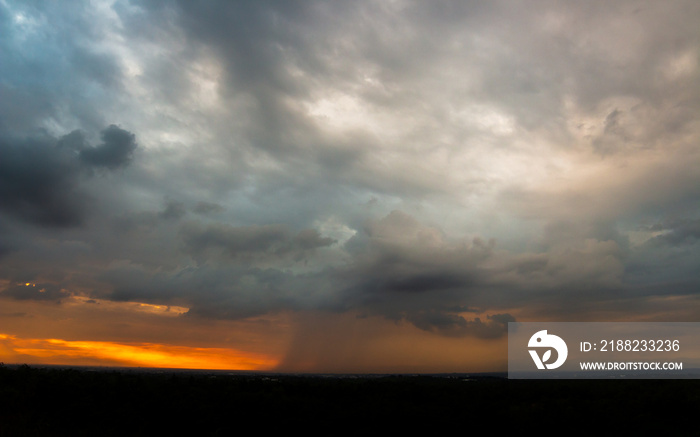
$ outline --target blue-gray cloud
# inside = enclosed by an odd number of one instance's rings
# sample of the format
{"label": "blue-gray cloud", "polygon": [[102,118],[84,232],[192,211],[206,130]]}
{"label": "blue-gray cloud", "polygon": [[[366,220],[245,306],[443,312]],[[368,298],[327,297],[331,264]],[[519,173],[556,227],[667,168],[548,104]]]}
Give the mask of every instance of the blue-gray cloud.
{"label": "blue-gray cloud", "polygon": [[[303,2],[116,2],[108,6],[5,2],[0,5],[0,52],[0,258],[0,278],[10,282],[2,295],[18,299],[57,299],[74,289],[95,297],[188,306],[191,317],[235,319],[283,311],[348,312],[406,322],[443,335],[499,336],[514,313],[559,319],[655,317],[654,299],[697,294],[698,241],[700,77],[700,5],[692,0],[667,3],[610,2],[515,4],[511,2],[382,2],[366,0],[351,3]],[[47,286],[42,294],[16,285],[33,279]]]}
{"label": "blue-gray cloud", "polygon": [[26,138],[0,137],[0,212],[19,219],[45,226],[67,227],[81,224],[88,208],[89,198],[80,187],[85,183],[86,171],[90,171],[94,168],[106,167],[111,170],[128,165],[130,157],[136,147],[133,134],[112,124],[102,132],[104,143],[95,147],[88,146],[81,131],[75,131],[58,139],[40,131],[34,135]]}

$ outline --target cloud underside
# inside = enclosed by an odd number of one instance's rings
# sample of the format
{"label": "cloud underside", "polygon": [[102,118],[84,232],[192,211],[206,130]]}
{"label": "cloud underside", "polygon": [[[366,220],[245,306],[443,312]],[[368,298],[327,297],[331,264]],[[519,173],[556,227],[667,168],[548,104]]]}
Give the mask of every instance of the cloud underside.
{"label": "cloud underside", "polygon": [[7,2],[0,5],[0,51],[4,52],[0,77],[0,296],[13,300],[59,302],[71,296],[189,307],[186,318],[239,319],[284,312],[354,313],[359,317],[381,317],[442,335],[499,338],[516,317],[560,320],[694,318],[700,259],[700,149],[700,6],[695,0],[666,3],[610,2],[513,4],[502,2],[305,2],[117,3],[90,7]]}

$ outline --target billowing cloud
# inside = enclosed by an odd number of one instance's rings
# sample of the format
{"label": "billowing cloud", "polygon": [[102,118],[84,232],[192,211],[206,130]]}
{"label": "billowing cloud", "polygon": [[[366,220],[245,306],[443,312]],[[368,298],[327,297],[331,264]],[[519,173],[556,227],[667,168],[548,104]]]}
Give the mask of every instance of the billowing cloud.
{"label": "billowing cloud", "polygon": [[114,125],[111,125],[101,132],[103,143],[94,147],[81,147],[79,150],[79,159],[87,165],[95,167],[105,167],[109,169],[114,169],[128,165],[137,146],[135,142],[135,135]]}
{"label": "billowing cloud", "polygon": [[104,144],[94,147],[88,145],[82,132],[74,131],[58,139],[54,138],[43,132],[27,138],[19,138],[5,137],[0,140],[0,210],[9,215],[45,226],[74,226],[82,222],[89,199],[79,186],[85,183],[83,170],[102,166],[112,169],[127,165],[130,157],[136,147],[133,134],[112,124],[102,132]]}
{"label": "billowing cloud", "polygon": [[86,200],[78,188],[80,168],[75,158],[68,153],[57,148],[55,139],[41,134],[41,137],[15,140],[4,138],[0,146],[0,199],[0,207],[5,214],[47,226],[68,226],[80,224]]}

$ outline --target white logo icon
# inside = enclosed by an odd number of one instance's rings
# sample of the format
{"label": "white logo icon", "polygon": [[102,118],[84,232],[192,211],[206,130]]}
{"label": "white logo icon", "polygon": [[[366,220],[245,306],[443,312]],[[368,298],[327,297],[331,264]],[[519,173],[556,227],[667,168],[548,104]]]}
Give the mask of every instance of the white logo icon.
{"label": "white logo icon", "polygon": [[[566,344],[560,337],[551,334],[547,334],[547,330],[542,330],[535,333],[529,340],[528,347],[543,348],[548,348],[544,353],[541,359],[536,350],[528,349],[538,369],[555,369],[560,367],[565,361],[568,355],[568,349]],[[551,357],[551,348],[557,351],[557,359],[553,363],[545,364]]]}

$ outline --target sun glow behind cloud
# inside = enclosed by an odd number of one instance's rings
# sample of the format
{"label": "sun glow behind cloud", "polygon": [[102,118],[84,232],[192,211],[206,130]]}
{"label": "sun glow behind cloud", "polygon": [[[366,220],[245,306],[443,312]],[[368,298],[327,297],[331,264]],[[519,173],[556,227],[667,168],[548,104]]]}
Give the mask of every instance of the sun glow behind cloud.
{"label": "sun glow behind cloud", "polygon": [[0,333],[0,352],[8,358],[12,359],[11,355],[21,357],[20,361],[36,364],[66,364],[87,363],[133,367],[235,370],[269,370],[277,364],[278,359],[261,354],[256,354],[225,348],[204,348],[148,343],[123,343],[103,341],[80,341],[57,339],[28,339]]}
{"label": "sun glow behind cloud", "polygon": [[72,306],[91,305],[99,305],[101,310],[128,311],[142,312],[157,315],[175,317],[186,313],[189,309],[185,307],[166,305],[157,305],[140,302],[117,302],[99,299],[90,298],[82,296],[72,296],[67,300],[66,305]]}

